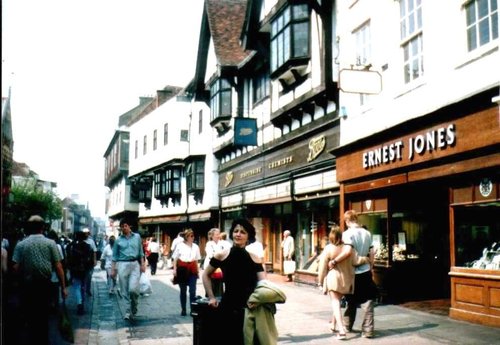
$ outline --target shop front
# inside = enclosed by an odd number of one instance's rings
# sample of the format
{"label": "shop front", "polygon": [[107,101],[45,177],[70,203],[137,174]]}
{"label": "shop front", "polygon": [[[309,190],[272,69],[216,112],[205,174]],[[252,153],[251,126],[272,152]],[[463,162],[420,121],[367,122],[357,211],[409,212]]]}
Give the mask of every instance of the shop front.
{"label": "shop front", "polygon": [[491,325],[500,326],[500,208],[499,188],[500,174],[500,132],[498,107],[491,102],[497,90],[490,90],[467,100],[444,108],[435,112],[331,151],[336,158],[337,177],[340,184],[340,213],[352,208],[360,213],[360,222],[372,232],[375,255],[374,279],[379,289],[380,300],[392,303],[429,299],[450,298],[450,317]]}
{"label": "shop front", "polygon": [[[307,270],[322,247],[321,242],[327,236],[328,226],[334,219],[338,219],[338,199],[339,189],[334,172],[330,168],[334,161],[327,151],[327,146],[333,147],[338,141],[338,132],[329,134],[321,134],[309,139],[297,140],[293,143],[283,143],[282,148],[266,153],[255,153],[252,159],[237,161],[223,165],[220,170],[219,185],[221,211],[221,223],[224,231],[228,231],[233,219],[240,217],[248,218],[256,228],[257,238],[264,246],[267,271],[282,272],[283,264],[281,252],[281,243],[284,230],[290,230],[295,241],[295,258],[298,271]],[[331,208],[336,208],[337,212],[332,212]]]}

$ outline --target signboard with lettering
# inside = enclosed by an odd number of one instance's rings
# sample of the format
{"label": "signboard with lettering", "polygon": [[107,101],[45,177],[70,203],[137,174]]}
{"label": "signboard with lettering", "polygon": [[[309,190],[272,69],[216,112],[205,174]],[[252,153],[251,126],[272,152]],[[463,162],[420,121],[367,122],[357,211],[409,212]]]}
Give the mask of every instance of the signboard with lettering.
{"label": "signboard with lettering", "polygon": [[366,176],[395,169],[435,160],[497,144],[500,136],[500,129],[498,123],[498,113],[496,109],[489,109],[470,116],[459,118],[453,121],[443,123],[400,137],[396,137],[383,142],[378,145],[368,147],[349,153],[347,147],[340,148],[347,153],[343,154],[332,152],[336,157],[337,177],[339,182]]}

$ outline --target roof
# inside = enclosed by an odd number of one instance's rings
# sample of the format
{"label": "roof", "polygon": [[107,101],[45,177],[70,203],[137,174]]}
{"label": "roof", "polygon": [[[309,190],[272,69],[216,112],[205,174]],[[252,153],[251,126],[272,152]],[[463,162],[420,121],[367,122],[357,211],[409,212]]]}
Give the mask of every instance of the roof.
{"label": "roof", "polygon": [[245,18],[247,2],[246,0],[206,0],[206,13],[208,20],[210,32],[213,40],[217,61],[220,66],[236,66],[247,57],[250,51],[245,51],[240,44],[240,37]]}

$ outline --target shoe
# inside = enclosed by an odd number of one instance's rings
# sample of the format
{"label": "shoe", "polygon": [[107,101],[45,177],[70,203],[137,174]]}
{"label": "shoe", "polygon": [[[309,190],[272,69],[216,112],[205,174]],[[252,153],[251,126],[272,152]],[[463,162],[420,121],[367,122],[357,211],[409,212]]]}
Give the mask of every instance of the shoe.
{"label": "shoe", "polygon": [[123,319],[126,320],[130,320],[131,318],[131,314],[127,312],[127,314],[126,312]]}
{"label": "shoe", "polygon": [[334,333],[336,332],[335,326],[330,322],[329,324],[328,322],[328,327],[331,332]]}
{"label": "shoe", "polygon": [[374,338],[374,334],[371,332],[363,332],[362,335],[363,338]]}
{"label": "shoe", "polygon": [[83,315],[84,313],[84,309],[83,304],[78,304],[77,309],[77,314],[79,315]]}
{"label": "shoe", "polygon": [[182,310],[181,312],[181,316],[186,316],[187,315],[186,310]]}
{"label": "shoe", "polygon": [[336,339],[339,340],[346,340],[347,338],[346,334],[344,334],[338,333]]}

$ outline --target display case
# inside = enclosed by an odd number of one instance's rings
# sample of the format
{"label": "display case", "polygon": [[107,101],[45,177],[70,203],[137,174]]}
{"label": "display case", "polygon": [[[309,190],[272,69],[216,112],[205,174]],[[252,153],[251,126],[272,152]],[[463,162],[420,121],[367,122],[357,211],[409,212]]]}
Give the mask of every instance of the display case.
{"label": "display case", "polygon": [[496,179],[478,178],[472,183],[455,186],[451,190],[451,201],[450,214],[452,221],[452,263],[449,275],[451,279],[451,300],[450,317],[500,327],[500,216],[500,201],[498,197],[498,183]]}

